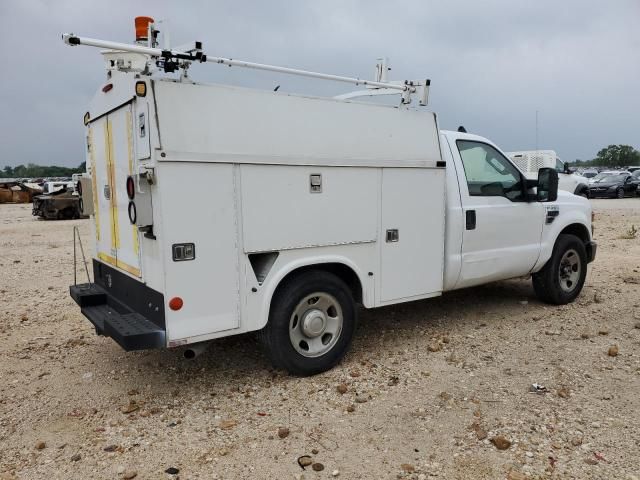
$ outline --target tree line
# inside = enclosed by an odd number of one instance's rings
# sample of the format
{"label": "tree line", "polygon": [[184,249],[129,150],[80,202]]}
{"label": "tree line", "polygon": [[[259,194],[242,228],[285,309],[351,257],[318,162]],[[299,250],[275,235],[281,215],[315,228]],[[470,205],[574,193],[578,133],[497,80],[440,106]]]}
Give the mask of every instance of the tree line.
{"label": "tree line", "polygon": [[571,164],[575,166],[591,166],[614,167],[640,166],[640,152],[631,146],[629,145],[610,145],[598,151],[596,158],[587,161],[577,160]]}
{"label": "tree line", "polygon": [[69,177],[73,174],[78,173],[82,173],[86,171],[86,162],[82,162],[78,167],[48,166],[37,165],[32,163],[26,165],[18,165],[14,167],[6,166],[0,171],[0,178],[34,178],[57,177]]}
{"label": "tree line", "polygon": [[[640,166],[640,151],[629,145],[609,145],[598,152],[596,158],[587,161],[577,160],[570,164],[574,166],[590,166],[613,167]],[[0,170],[0,178],[32,178],[55,177],[69,177],[75,173],[82,173],[86,171],[86,162],[82,162],[78,167],[47,166],[43,166],[30,163],[27,166],[21,165],[14,167],[7,166]]]}

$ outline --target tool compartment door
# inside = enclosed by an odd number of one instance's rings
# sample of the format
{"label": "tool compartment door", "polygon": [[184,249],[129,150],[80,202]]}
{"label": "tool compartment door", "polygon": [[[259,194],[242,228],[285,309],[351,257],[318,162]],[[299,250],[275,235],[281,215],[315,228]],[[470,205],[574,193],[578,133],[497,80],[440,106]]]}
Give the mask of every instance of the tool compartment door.
{"label": "tool compartment door", "polygon": [[134,173],[134,141],[132,103],[127,104],[93,122],[91,128],[94,139],[96,159],[94,196],[97,194],[96,225],[98,239],[97,258],[114,266],[136,277],[142,277],[140,262],[139,233],[136,226],[131,223],[128,216],[129,199],[126,190],[126,178]]}
{"label": "tool compartment door", "polygon": [[442,291],[443,281],[445,172],[444,168],[431,169],[421,168],[384,168],[382,178],[382,207],[381,212],[382,228],[380,241],[381,249],[381,260],[380,299],[381,303],[408,300],[412,298],[437,294]]}
{"label": "tool compartment door", "polygon": [[88,146],[87,145],[88,154],[87,163],[90,169],[92,183],[94,212],[93,219],[95,224],[96,246],[96,257],[109,263],[112,258],[115,265],[116,250],[112,245],[112,236],[113,224],[110,212],[111,206],[108,161],[110,155],[109,144],[108,118],[104,116],[90,123],[87,136]]}

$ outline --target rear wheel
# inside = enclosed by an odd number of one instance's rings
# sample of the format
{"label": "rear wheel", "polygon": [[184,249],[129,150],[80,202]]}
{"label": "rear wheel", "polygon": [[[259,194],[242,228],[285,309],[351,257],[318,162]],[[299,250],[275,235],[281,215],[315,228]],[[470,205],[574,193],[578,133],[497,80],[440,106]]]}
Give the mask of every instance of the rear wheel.
{"label": "rear wheel", "polygon": [[539,299],[547,303],[560,305],[572,302],[579,294],[583,287],[587,271],[587,259],[585,246],[579,238],[573,235],[560,234],[554,246],[552,255],[543,269],[533,275],[532,279],[534,290]]}
{"label": "rear wheel", "polygon": [[279,287],[272,301],[268,324],[260,333],[260,337],[274,366],[285,369],[293,374],[302,376],[313,375],[330,369],[340,361],[350,346],[356,323],[356,309],[349,287],[338,277],[325,271],[308,271],[292,277]]}

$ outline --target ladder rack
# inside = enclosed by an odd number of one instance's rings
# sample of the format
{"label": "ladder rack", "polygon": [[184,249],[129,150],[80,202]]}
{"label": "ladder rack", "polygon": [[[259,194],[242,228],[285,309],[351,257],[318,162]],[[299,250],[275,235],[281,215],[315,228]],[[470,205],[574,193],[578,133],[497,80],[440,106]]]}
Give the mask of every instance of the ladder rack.
{"label": "ladder rack", "polygon": [[405,80],[404,82],[387,82],[366,80],[360,78],[341,76],[246,61],[206,55],[201,50],[202,46],[201,42],[194,42],[194,47],[186,52],[140,45],[136,45],[76,36],[72,34],[63,34],[62,38],[65,44],[72,46],[82,45],[147,55],[152,58],[163,60],[162,64],[165,72],[172,72],[179,68],[188,68],[191,62],[210,63],[260,70],[339,82],[349,83],[359,86],[365,86],[371,89],[380,89],[387,92],[394,91],[402,95],[402,103],[407,104],[411,102],[411,94],[418,94],[420,106],[426,106],[428,99],[428,92],[430,84],[430,79],[419,82]]}

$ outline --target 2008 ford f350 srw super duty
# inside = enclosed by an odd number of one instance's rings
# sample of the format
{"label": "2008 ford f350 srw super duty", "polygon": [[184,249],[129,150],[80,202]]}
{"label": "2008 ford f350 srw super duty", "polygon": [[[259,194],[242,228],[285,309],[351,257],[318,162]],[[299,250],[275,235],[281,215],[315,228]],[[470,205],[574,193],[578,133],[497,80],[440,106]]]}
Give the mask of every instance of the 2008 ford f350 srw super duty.
{"label": "2008 ford f350 srw super duty", "polygon": [[[84,213],[91,214],[95,227],[94,282],[70,286],[71,295],[99,334],[111,337],[126,350],[184,346],[193,357],[212,339],[257,330],[274,365],[300,375],[314,374],[333,367],[347,352],[356,326],[357,304],[370,308],[438,296],[443,292],[531,274],[536,294],[545,302],[563,304],[573,301],[582,289],[588,265],[595,257],[596,245],[592,240],[591,209],[586,199],[557,190],[557,172],[543,168],[536,180],[528,180],[493,142],[476,135],[438,130],[435,114],[425,111],[429,82],[387,82],[385,63],[379,65],[375,82],[205,56],[199,43],[180,51],[156,48],[153,24],[148,18],[135,46],[65,35],[66,44],[103,47],[109,76],[95,96],[86,115],[88,172],[80,187]],[[334,98],[322,98],[191,82],[185,70],[193,62],[211,62],[362,84],[368,89]],[[377,105],[353,99],[387,93],[401,94],[400,106]],[[183,71],[178,79],[166,74],[175,70]]]}

